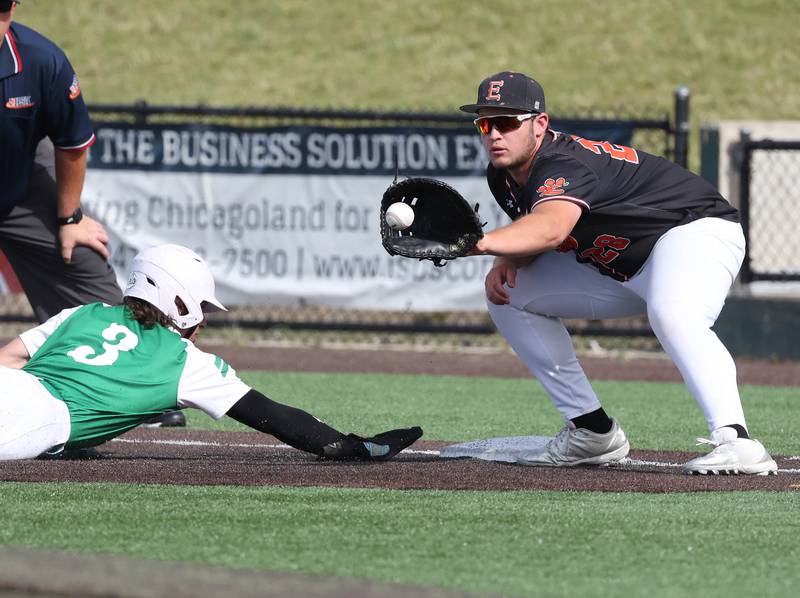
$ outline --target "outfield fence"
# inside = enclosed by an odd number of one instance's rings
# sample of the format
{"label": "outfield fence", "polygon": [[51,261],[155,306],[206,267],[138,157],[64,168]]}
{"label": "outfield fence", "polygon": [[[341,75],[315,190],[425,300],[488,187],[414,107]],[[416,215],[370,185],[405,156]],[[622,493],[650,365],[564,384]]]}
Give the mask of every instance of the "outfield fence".
{"label": "outfield fence", "polygon": [[[172,128],[180,132],[209,127],[213,130],[252,131],[321,130],[369,131],[372,135],[385,129],[395,136],[409,130],[439,133],[443,136],[475,136],[470,115],[451,113],[275,108],[219,108],[203,106],[165,106],[139,102],[129,105],[96,104],[89,107],[101,140],[91,150],[98,156],[101,151],[134,156],[142,149],[133,142],[137,131],[157,132]],[[380,300],[365,308],[351,309],[340,304],[322,305],[302,299],[270,305],[269,300],[238,304],[229,313],[213,315],[210,326],[233,326],[252,329],[283,328],[293,330],[313,330],[492,333],[495,329],[477,301],[471,301],[472,308],[447,310],[405,309],[394,306],[380,307]],[[551,125],[554,129],[595,139],[604,138],[669,158],[685,166],[688,154],[689,94],[686,88],[675,91],[673,116],[654,110],[637,112],[619,108],[583,110],[581,115],[551,115]],[[651,334],[645,320],[614,322],[568,322],[570,329],[578,334],[639,336]],[[0,295],[0,321],[33,319],[23,295]],[[117,250],[112,246],[114,268],[124,272],[133,251],[120,237]],[[483,166],[476,161],[472,171],[467,173],[478,185]],[[109,178],[117,177],[120,166],[114,165],[102,167]],[[103,135],[116,143],[102,150]],[[432,176],[439,174],[428,165],[422,174]],[[96,156],[90,163],[90,170],[99,166]],[[248,172],[267,179],[271,173]],[[414,283],[416,274],[413,270],[406,278]],[[483,284],[475,284],[475,293],[480,294]],[[8,280],[14,277],[6,271],[2,271]]]}

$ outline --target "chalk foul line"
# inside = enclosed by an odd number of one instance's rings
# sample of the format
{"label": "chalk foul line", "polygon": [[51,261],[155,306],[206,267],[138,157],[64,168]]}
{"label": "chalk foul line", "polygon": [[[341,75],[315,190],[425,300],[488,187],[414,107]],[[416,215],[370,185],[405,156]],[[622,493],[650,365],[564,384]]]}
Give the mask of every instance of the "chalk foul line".
{"label": "chalk foul line", "polygon": [[[283,443],[237,443],[188,440],[116,438],[110,441],[131,444],[146,444],[201,447],[205,446],[260,449],[297,450]],[[632,469],[645,467],[671,469],[677,469],[681,467],[680,463],[654,461],[625,458],[618,463],[610,466],[615,468],[626,469]],[[435,450],[406,449],[400,452],[404,454],[429,455],[438,456],[441,451]],[[800,474],[800,468],[796,469],[792,468],[784,469],[779,468],[777,473],[794,474]],[[800,460],[800,456],[789,456],[786,460]]]}
{"label": "chalk foul line", "polygon": [[[259,449],[298,450],[283,443],[272,444],[266,443],[236,443],[205,441],[181,440],[166,440],[119,438],[115,438],[110,442],[119,442],[133,444],[155,444],[185,446],[195,446],[199,447],[206,446]],[[405,449],[401,453],[411,454],[439,455],[439,450],[427,450]]]}

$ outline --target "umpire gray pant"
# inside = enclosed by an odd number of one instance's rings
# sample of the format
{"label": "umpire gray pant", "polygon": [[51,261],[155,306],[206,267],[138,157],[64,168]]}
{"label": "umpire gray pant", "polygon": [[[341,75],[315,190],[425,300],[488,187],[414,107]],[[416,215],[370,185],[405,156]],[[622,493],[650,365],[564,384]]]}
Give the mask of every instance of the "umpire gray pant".
{"label": "umpire gray pant", "polygon": [[97,252],[85,246],[74,247],[71,264],[65,264],[61,256],[57,219],[57,189],[48,155],[52,156],[52,147],[43,142],[34,164],[26,199],[10,211],[8,215],[0,220],[0,248],[6,255],[33,309],[35,317],[42,322],[66,308],[99,301],[114,305],[122,302],[122,294],[112,267]]}

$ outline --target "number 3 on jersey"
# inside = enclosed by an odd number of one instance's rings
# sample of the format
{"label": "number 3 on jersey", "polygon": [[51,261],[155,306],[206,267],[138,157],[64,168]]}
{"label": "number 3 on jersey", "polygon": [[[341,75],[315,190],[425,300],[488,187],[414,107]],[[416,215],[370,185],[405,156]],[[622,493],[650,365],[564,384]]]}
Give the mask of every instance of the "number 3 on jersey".
{"label": "number 3 on jersey", "polygon": [[133,350],[138,344],[139,339],[130,329],[123,325],[113,323],[102,331],[101,335],[107,342],[102,343],[103,352],[98,354],[95,348],[88,345],[82,345],[68,352],[67,355],[77,362],[94,366],[106,366],[114,364],[118,360],[120,352]]}

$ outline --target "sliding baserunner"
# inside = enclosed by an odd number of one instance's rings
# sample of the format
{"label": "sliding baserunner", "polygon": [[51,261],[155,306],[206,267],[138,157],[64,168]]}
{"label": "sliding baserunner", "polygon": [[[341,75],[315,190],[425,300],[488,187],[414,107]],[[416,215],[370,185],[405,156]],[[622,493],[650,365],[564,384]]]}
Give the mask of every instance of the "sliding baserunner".
{"label": "sliding baserunner", "polygon": [[329,459],[387,461],[422,436],[420,427],[393,430],[367,438],[340,432],[302,410],[278,403],[245,384],[223,359],[195,347],[196,337],[205,326],[205,313],[226,309],[215,296],[215,283],[206,262],[193,251],[179,245],[162,245],[144,250],[134,258],[122,306],[94,303],[62,311],[41,325],[19,335],[0,350],[0,460],[26,459],[67,449],[97,446],[166,411],[196,407],[216,419],[226,415],[254,429],[271,434],[292,447]]}

